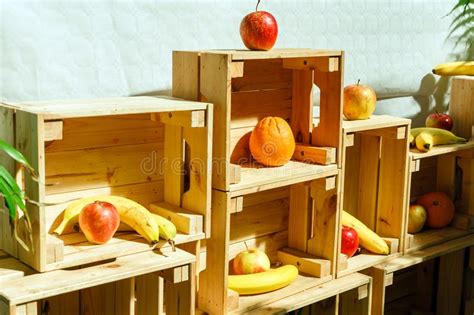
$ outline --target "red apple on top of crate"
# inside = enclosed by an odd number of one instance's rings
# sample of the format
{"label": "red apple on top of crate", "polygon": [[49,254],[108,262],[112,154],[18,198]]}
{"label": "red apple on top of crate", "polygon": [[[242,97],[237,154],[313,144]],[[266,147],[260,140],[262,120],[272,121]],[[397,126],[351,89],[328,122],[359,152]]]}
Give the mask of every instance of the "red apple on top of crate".
{"label": "red apple on top of crate", "polygon": [[278,26],[276,20],[273,15],[265,11],[258,11],[258,7],[260,0],[257,1],[256,11],[249,14],[244,17],[240,25],[240,34],[244,44],[249,50],[262,50],[266,51],[272,49],[276,41],[278,34]]}
{"label": "red apple on top of crate", "polygon": [[451,130],[453,126],[453,119],[448,114],[435,112],[427,116],[425,123],[426,127],[438,128],[443,129],[450,131],[452,131]]}

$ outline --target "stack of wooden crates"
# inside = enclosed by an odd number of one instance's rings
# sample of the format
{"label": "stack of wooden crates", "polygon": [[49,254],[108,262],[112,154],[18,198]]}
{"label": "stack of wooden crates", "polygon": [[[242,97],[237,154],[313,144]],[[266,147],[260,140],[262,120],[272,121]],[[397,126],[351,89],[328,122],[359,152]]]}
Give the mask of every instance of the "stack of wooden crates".
{"label": "stack of wooden crates", "polygon": [[[173,53],[173,98],[139,97],[98,100],[2,104],[0,137],[20,149],[39,172],[41,178],[36,182],[3,155],[1,161],[25,188],[27,196],[42,204],[28,204],[33,220],[34,252],[25,252],[13,239],[6,214],[0,215],[0,314],[71,314],[193,314],[196,310],[213,314],[240,313],[269,314],[295,311],[304,314],[383,314],[386,290],[401,270],[443,255],[445,262],[456,261],[463,269],[464,256],[456,252],[474,245],[473,230],[473,142],[437,148],[423,155],[409,152],[410,119],[376,115],[364,121],[344,121],[342,113],[344,52],[301,49],[285,49],[266,52],[226,50],[200,51],[177,51]],[[108,245],[90,246],[81,234],[71,230],[60,238],[50,233],[60,213],[71,200],[84,196],[112,194],[128,197],[172,220],[180,231],[176,239],[179,248],[175,252],[163,241],[155,251],[134,233],[120,232]],[[248,246],[263,249],[274,264],[293,264],[300,270],[297,279],[286,288],[264,294],[243,296],[227,288],[231,260]],[[248,143],[250,134],[259,120],[268,116],[277,116],[289,121],[297,143],[293,159],[283,167],[264,167],[252,160]],[[409,198],[436,189],[446,191],[456,200],[458,213],[451,227],[411,235],[407,233]],[[377,255],[364,251],[351,258],[341,255],[341,214],[343,210],[353,215],[382,237],[391,249],[389,255]],[[452,114],[459,123],[459,135],[470,138],[474,111],[460,104],[474,100],[463,98],[473,81],[461,78],[453,87]],[[465,309],[474,304],[471,286],[465,290]],[[451,304],[441,302],[438,309],[454,311]],[[467,269],[466,278],[473,276]]]}

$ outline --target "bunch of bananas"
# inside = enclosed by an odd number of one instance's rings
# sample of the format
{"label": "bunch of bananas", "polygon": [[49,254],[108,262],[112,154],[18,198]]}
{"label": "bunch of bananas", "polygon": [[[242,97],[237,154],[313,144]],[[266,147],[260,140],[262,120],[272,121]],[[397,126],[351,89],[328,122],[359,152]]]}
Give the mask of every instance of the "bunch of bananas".
{"label": "bunch of bananas", "polygon": [[422,152],[427,152],[432,149],[433,146],[440,145],[448,144],[465,143],[466,139],[458,137],[451,132],[443,129],[437,128],[423,127],[421,128],[417,128],[411,129],[410,136],[410,147],[414,148],[415,147]]}
{"label": "bunch of bananas", "polygon": [[136,202],[126,198],[117,196],[94,196],[80,199],[72,202],[62,213],[63,217],[60,223],[53,232],[54,234],[61,235],[64,231],[78,223],[80,212],[86,205],[95,201],[104,201],[114,205],[119,213],[121,222],[126,225],[125,230],[133,230],[142,236],[151,244],[156,244],[160,238],[167,240],[170,244],[174,245],[174,239],[177,233],[177,230],[174,224],[165,218],[156,214],[152,213],[141,205]]}

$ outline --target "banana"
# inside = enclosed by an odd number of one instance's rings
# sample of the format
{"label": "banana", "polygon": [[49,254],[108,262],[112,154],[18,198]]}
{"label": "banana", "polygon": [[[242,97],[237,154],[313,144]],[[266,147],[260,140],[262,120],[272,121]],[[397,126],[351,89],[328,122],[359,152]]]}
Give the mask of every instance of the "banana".
{"label": "banana", "polygon": [[342,213],[342,225],[355,229],[358,235],[361,246],[366,249],[373,253],[378,254],[389,254],[389,248],[385,241],[376,234],[360,221],[348,213],[344,211]]}
{"label": "banana", "polygon": [[170,221],[167,219],[159,215],[152,213],[151,214],[152,216],[155,220],[159,228],[159,237],[163,239],[172,242],[176,236],[177,232],[176,226]]}
{"label": "banana", "polygon": [[159,239],[159,228],[156,220],[148,210],[139,204],[129,199],[117,196],[93,196],[74,201],[63,211],[63,219],[53,233],[61,235],[67,227],[77,224],[79,215],[84,206],[95,201],[105,201],[114,205],[119,213],[121,222],[125,223],[142,236],[149,242],[153,244],[157,243]]}
{"label": "banana", "polygon": [[433,146],[447,144],[463,143],[466,142],[466,139],[458,137],[449,131],[443,129],[437,128],[432,128],[427,127],[423,128],[416,128],[418,129],[422,129],[420,133],[418,133],[415,140],[416,142],[416,148],[422,152],[426,152],[430,150]]}
{"label": "banana", "polygon": [[288,285],[294,281],[298,274],[298,269],[292,265],[286,265],[281,267],[263,272],[243,275],[228,275],[228,288],[237,292],[241,295],[261,294],[282,288]]}
{"label": "banana", "polygon": [[433,70],[433,73],[442,76],[468,75],[474,76],[474,61],[460,61],[458,62],[451,62],[437,65]]}

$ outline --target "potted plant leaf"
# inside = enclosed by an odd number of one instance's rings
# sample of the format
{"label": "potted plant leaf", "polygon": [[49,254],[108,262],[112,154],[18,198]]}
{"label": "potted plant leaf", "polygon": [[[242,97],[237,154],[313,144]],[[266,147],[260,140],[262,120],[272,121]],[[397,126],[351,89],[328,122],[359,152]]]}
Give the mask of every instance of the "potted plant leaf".
{"label": "potted plant leaf", "polygon": [[[3,165],[0,165],[0,195],[4,198],[6,211],[8,211],[9,221],[12,228],[12,234],[21,246],[28,251],[33,250],[34,252],[32,226],[29,214],[25,202],[35,202],[28,199],[14,178]],[[10,157],[20,164],[23,168],[27,170],[33,179],[37,180],[38,177],[35,171],[21,152],[17,150],[7,142],[0,140],[0,150],[6,153]],[[24,213],[26,226],[26,230],[28,234],[29,247],[19,236],[18,229],[18,219],[19,217],[18,208]]]}

